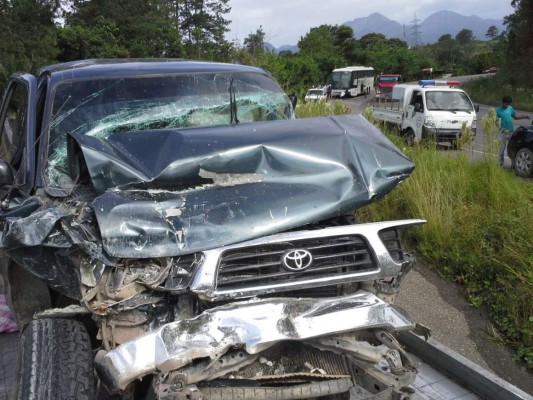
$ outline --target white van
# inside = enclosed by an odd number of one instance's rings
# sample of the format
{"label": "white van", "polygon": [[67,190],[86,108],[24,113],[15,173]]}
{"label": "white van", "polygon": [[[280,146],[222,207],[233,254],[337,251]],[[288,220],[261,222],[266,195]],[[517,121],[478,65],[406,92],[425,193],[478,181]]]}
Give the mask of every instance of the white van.
{"label": "white van", "polygon": [[373,115],[375,119],[397,124],[409,141],[418,141],[427,137],[434,137],[439,142],[449,142],[453,145],[460,138],[463,124],[470,128],[472,132],[476,134],[476,112],[479,107],[474,105],[466,92],[458,88],[459,82],[455,81],[445,81],[423,80],[417,84],[399,84],[393,87],[392,97],[391,101],[384,101],[374,104]]}
{"label": "white van", "polygon": [[327,96],[326,89],[320,88],[312,88],[307,91],[307,92],[304,98],[305,101],[324,100],[325,100]]}

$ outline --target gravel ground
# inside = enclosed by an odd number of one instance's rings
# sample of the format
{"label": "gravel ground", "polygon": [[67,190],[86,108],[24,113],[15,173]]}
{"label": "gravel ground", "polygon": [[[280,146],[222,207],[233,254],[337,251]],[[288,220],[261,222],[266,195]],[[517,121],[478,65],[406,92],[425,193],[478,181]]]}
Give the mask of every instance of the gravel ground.
{"label": "gravel ground", "polygon": [[415,321],[429,327],[432,331],[433,338],[465,357],[528,393],[533,395],[533,373],[527,371],[524,366],[513,361],[513,354],[511,350],[498,344],[490,333],[492,331],[487,313],[484,309],[471,307],[460,292],[460,286],[444,279],[428,268],[418,266],[409,272],[404,281],[402,289],[397,297],[396,304],[407,310]]}
{"label": "gravel ground", "polygon": [[14,379],[15,371],[15,362],[17,353],[18,333],[0,333],[0,400],[8,400],[9,398],[10,388]]}

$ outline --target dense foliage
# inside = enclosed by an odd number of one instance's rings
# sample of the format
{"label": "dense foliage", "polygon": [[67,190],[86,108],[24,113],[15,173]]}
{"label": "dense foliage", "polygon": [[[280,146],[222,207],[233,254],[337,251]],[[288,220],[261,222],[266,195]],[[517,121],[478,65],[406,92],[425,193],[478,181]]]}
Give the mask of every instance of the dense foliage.
{"label": "dense foliage", "polygon": [[36,71],[40,66],[50,63],[90,58],[127,57],[172,57],[235,62],[260,66],[270,71],[288,92],[297,92],[301,95],[310,86],[326,83],[333,68],[354,65],[373,66],[377,73],[399,73],[409,80],[423,77],[422,70],[432,69],[434,75],[447,73],[455,75],[477,73],[495,66],[508,71],[511,84],[518,81],[533,85],[531,71],[533,67],[533,0],[511,0],[516,13],[506,17],[506,32],[501,32],[494,26],[489,28],[483,41],[474,37],[473,32],[465,28],[456,35],[444,35],[435,43],[409,48],[405,41],[398,39],[387,39],[382,34],[372,33],[355,39],[351,27],[324,25],[312,28],[298,41],[299,53],[283,52],[276,54],[268,50],[268,33],[260,27],[241,42],[230,42],[225,39],[229,24],[230,0],[0,0],[0,23],[4,30],[4,40],[0,42],[0,90],[4,87],[10,73],[17,70]]}

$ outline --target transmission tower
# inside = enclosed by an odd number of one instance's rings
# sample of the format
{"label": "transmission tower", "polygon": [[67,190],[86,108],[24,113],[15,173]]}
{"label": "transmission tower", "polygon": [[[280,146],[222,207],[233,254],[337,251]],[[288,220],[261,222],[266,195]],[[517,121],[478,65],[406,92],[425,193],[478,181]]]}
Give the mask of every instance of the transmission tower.
{"label": "transmission tower", "polygon": [[420,29],[421,25],[419,24],[420,20],[416,18],[416,12],[414,15],[414,19],[410,22],[411,24],[411,28],[410,26],[411,32],[411,39],[412,37],[411,43],[411,47],[415,47],[421,44],[421,33],[422,33]]}

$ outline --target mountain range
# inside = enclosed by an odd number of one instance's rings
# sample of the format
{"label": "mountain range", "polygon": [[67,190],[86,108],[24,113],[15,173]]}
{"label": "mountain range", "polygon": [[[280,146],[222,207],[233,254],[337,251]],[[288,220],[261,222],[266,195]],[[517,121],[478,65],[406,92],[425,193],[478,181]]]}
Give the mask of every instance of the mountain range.
{"label": "mountain range", "polygon": [[[411,23],[403,25],[396,21],[390,19],[379,13],[373,13],[366,17],[353,19],[354,20],[344,22],[342,25],[350,26],[354,32],[354,37],[358,39],[369,33],[380,33],[389,38],[399,38],[405,41],[410,45],[435,43],[442,35],[449,34],[453,37],[463,29],[469,29],[478,40],[487,40],[486,34],[489,27],[494,26],[501,32],[504,30],[503,19],[485,19],[474,15],[470,16],[464,16],[452,11],[439,11],[422,20],[418,20],[414,14]],[[288,50],[294,52],[298,51],[297,45],[285,45],[276,49],[276,52],[284,51]]]}

